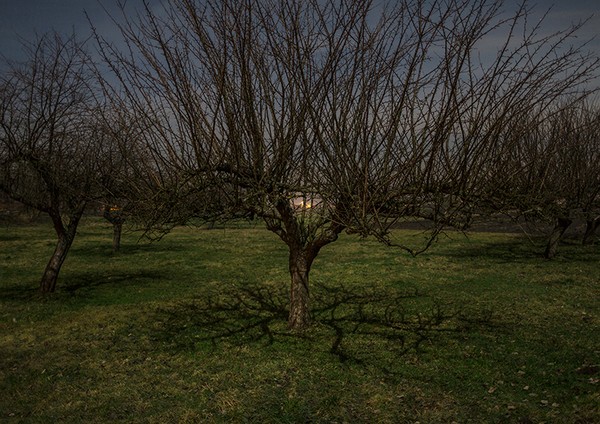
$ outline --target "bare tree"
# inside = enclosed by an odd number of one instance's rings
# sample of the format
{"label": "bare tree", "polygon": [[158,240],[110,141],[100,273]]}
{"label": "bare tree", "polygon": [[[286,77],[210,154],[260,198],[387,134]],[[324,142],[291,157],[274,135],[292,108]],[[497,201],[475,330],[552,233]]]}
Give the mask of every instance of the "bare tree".
{"label": "bare tree", "polygon": [[115,253],[120,251],[123,226],[133,213],[134,204],[133,199],[143,197],[132,189],[141,185],[131,183],[139,178],[144,178],[136,171],[140,168],[144,169],[144,155],[134,149],[137,125],[133,122],[127,120],[127,117],[120,113],[121,109],[105,107],[99,117],[99,125],[97,129],[98,133],[102,134],[102,143],[98,148],[101,153],[98,158],[97,167],[102,169],[100,182],[102,195],[100,202],[103,216],[113,227],[113,241],[112,246]]}
{"label": "bare tree", "polygon": [[580,162],[576,176],[578,197],[580,198],[583,217],[586,222],[586,228],[582,240],[583,245],[593,244],[596,237],[596,232],[600,224],[600,107],[597,102],[590,105],[584,105],[582,111],[575,115],[575,121],[580,123],[575,130],[577,142],[575,147],[581,156],[575,156]]}
{"label": "bare tree", "polygon": [[[543,108],[590,78],[596,66],[575,48],[561,50],[576,28],[544,37],[538,36],[539,27],[526,28],[528,9],[523,5],[511,16],[503,16],[501,1],[471,0],[376,2],[372,1],[265,0],[173,1],[157,12],[148,6],[134,19],[116,19],[129,48],[120,52],[98,38],[106,60],[120,84],[112,98],[144,124],[142,143],[152,159],[150,167],[163,201],[153,207],[155,222],[184,219],[188,212],[214,219],[250,214],[258,217],[288,245],[291,282],[289,327],[300,330],[309,323],[309,271],[321,248],[336,240],[342,231],[354,232],[398,246],[414,254],[428,246],[445,224],[466,225],[464,211],[486,184],[479,181],[488,160],[496,153],[494,141],[511,118],[533,107]],[[426,245],[415,248],[393,239],[391,229],[401,218],[423,216],[434,220]],[[498,46],[498,55],[485,63],[478,59],[478,46],[493,32],[503,32],[505,38]],[[191,208],[188,195],[203,201],[201,208]]]}
{"label": "bare tree", "polygon": [[88,202],[97,195],[98,163],[98,146],[102,146],[93,117],[97,114],[92,85],[93,77],[88,57],[74,37],[63,38],[57,34],[48,34],[25,46],[29,57],[23,64],[10,63],[5,74],[0,76],[0,189],[19,202],[49,215],[59,240],[42,276],[40,288],[42,292],[51,292],[55,290],[58,275],[75,237],[78,225]]}
{"label": "bare tree", "polygon": [[593,236],[594,224],[599,215],[600,187],[600,140],[598,136],[600,128],[600,111],[585,104],[581,104],[562,111],[553,119],[549,126],[547,135],[554,147],[554,156],[549,162],[549,166],[553,167],[546,188],[549,192],[547,197],[554,200],[554,204],[550,211],[554,213],[555,224],[545,251],[545,257],[550,259],[556,255],[559,243],[564,233],[574,219],[580,218],[585,220],[587,224],[587,230],[583,240],[588,240]]}
{"label": "bare tree", "polygon": [[588,226],[584,240],[593,236],[594,222],[598,216],[600,195],[600,147],[597,135],[600,123],[597,106],[585,101],[576,101],[565,105],[557,105],[540,113],[525,113],[512,121],[509,139],[503,141],[504,148],[501,160],[496,163],[497,168],[492,181],[491,198],[496,211],[501,211],[530,223],[550,225],[544,257],[551,259],[556,255],[560,241],[575,219],[585,220]]}

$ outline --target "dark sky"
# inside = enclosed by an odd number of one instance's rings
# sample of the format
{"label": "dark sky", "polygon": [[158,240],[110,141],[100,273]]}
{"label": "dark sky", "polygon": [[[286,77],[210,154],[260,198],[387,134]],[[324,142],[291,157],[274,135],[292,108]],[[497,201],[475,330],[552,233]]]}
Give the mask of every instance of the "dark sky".
{"label": "dark sky", "polygon": [[[87,15],[99,32],[110,39],[118,37],[113,24],[104,9],[105,8],[113,14],[118,15],[117,0],[0,0],[0,55],[11,59],[18,58],[21,53],[20,39],[30,40],[53,29],[63,34],[71,35],[74,31],[79,39],[84,39],[91,34],[90,26]],[[142,0],[126,0],[127,9],[133,10],[142,6]],[[153,4],[159,0],[152,0]]]}
{"label": "dark sky", "polygon": [[[86,11],[99,31],[109,38],[117,37],[114,28],[103,9],[101,5],[112,11],[116,10],[116,0],[0,0],[0,55],[13,59],[18,59],[20,54],[19,37],[30,40],[37,34],[42,34],[52,29],[69,34],[75,31],[80,39],[90,32],[88,23],[84,13]],[[539,11],[554,7],[545,21],[545,27],[547,31],[560,29],[591,15],[595,15],[580,36],[583,39],[598,37],[588,47],[600,56],[600,0],[529,0]],[[142,0],[127,0],[127,6],[132,9],[141,5]],[[509,9],[519,0],[506,0],[505,8]]]}
{"label": "dark sky", "polygon": [[0,54],[12,58],[19,54],[19,37],[29,40],[33,39],[36,34],[42,34],[54,28],[61,33],[89,33],[89,27],[84,14],[84,10],[88,11],[91,17],[98,18],[101,22],[106,22],[105,16],[99,3],[95,0],[0,0]]}

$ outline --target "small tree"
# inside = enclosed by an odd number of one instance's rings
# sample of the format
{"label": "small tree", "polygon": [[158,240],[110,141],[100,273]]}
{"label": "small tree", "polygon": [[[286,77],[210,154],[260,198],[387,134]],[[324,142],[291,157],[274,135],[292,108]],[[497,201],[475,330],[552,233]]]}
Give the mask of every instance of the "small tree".
{"label": "small tree", "polygon": [[[144,160],[142,155],[131,148],[135,144],[130,140],[135,137],[136,127],[135,123],[126,121],[125,117],[119,114],[117,109],[105,107],[99,117],[98,131],[101,135],[102,143],[98,147],[101,152],[99,158],[98,167],[102,169],[100,182],[102,194],[100,201],[102,205],[102,215],[113,227],[113,241],[112,246],[115,253],[120,251],[123,226],[132,213],[132,198],[137,196],[130,189],[141,184],[132,184],[133,180],[141,177],[134,172]],[[123,146],[128,146],[127,150]]]}
{"label": "small tree", "polygon": [[94,117],[97,113],[94,97],[93,74],[90,70],[90,60],[74,36],[66,39],[56,34],[48,34],[25,46],[29,59],[21,64],[9,63],[7,72],[0,77],[0,189],[15,200],[50,216],[59,241],[42,276],[40,290],[46,292],[54,292],[59,273],[75,237],[79,222],[89,201],[99,194],[97,182],[101,170],[97,168],[99,147],[101,143],[98,139]]}
{"label": "small tree", "polygon": [[[259,217],[288,246],[291,283],[289,327],[300,330],[309,323],[309,274],[313,261],[324,246],[336,240],[343,230],[371,236],[414,253],[420,249],[391,241],[390,230],[399,219],[423,215],[435,221],[426,248],[446,223],[452,223],[483,185],[478,179],[486,160],[494,154],[495,139],[509,119],[533,106],[547,105],[588,78],[594,67],[575,50],[558,51],[571,34],[570,30],[539,39],[536,27],[519,40],[515,34],[528,15],[524,6],[507,19],[501,16],[501,2],[456,0],[442,2],[400,1],[379,5],[372,1],[323,2],[316,0],[241,0],[207,1],[174,0],[157,13],[148,6],[135,21],[124,14],[120,27],[130,51],[121,52],[99,39],[106,60],[120,84],[112,98],[144,124],[140,140],[151,159],[148,174],[157,176],[153,222],[177,221],[192,213],[212,220],[248,214]],[[477,44],[493,31],[507,30],[506,40],[495,59],[485,66],[477,58]],[[201,207],[191,207],[190,196],[203,202]]]}

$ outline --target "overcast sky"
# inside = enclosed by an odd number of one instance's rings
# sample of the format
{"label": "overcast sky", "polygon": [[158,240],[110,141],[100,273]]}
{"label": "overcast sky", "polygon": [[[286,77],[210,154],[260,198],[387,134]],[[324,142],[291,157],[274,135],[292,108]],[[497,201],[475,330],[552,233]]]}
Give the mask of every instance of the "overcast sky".
{"label": "overcast sky", "polygon": [[[20,54],[19,37],[30,41],[38,34],[42,34],[50,30],[54,29],[62,33],[71,34],[74,30],[80,40],[90,33],[89,25],[83,12],[87,12],[97,29],[107,37],[116,37],[114,29],[101,5],[110,10],[115,10],[116,0],[0,0],[0,55],[13,59],[18,59]],[[588,17],[594,15],[584,30],[579,34],[582,39],[597,37],[590,45],[590,49],[600,56],[600,0],[529,0],[540,11],[553,7],[545,22],[548,31],[557,30],[568,26],[572,23]],[[127,0],[128,7],[135,7],[141,5],[142,0]],[[505,8],[509,9],[519,0],[506,0]]]}

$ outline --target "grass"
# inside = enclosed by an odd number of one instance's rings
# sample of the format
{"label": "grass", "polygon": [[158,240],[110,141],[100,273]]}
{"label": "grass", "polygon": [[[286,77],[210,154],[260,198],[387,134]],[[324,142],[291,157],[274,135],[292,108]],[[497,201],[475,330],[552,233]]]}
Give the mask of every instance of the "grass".
{"label": "grass", "polygon": [[[84,222],[61,274],[57,293],[45,298],[37,294],[37,283],[55,243],[51,227],[43,223],[0,228],[0,421],[36,423],[119,422],[223,422],[292,423],[306,422],[461,423],[600,423],[600,275],[598,246],[564,245],[555,261],[541,259],[543,248],[516,235],[479,233],[468,236],[450,233],[417,259],[369,241],[346,236],[323,250],[315,262],[311,275],[314,326],[301,335],[286,330],[288,273],[286,248],[276,237],[259,226],[206,229],[179,228],[157,243],[138,242],[136,234],[125,234],[121,253],[111,253],[111,227],[90,217]],[[411,233],[397,232],[399,237],[414,237]]]}

